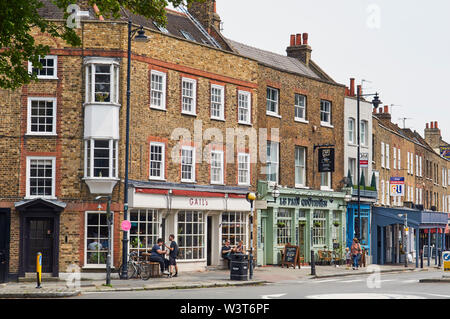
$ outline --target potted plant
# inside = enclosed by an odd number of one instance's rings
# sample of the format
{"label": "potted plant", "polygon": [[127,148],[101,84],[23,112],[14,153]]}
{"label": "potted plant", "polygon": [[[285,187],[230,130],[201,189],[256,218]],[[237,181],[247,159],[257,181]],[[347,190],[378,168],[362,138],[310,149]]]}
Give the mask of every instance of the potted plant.
{"label": "potted plant", "polygon": [[314,227],[321,227],[321,223],[319,222],[314,222]]}
{"label": "potted plant", "polygon": [[337,221],[336,221],[332,224],[336,227],[339,227],[340,225],[341,224]]}
{"label": "potted plant", "polygon": [[280,228],[284,228],[286,226],[284,222],[280,221],[278,221],[277,226]]}
{"label": "potted plant", "polygon": [[304,226],[306,225],[306,221],[299,221],[299,225],[303,227]]}

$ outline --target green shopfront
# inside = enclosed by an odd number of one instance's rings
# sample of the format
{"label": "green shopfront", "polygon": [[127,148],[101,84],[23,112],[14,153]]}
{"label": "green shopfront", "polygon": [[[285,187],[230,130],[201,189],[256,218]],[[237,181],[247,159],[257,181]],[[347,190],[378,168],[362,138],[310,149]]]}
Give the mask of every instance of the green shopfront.
{"label": "green shopfront", "polygon": [[281,263],[281,252],[287,243],[299,246],[301,256],[307,264],[310,260],[311,245],[317,256],[319,250],[335,251],[341,253],[345,244],[346,192],[323,191],[303,189],[285,188],[278,187],[280,194],[276,200],[273,196],[273,187],[266,182],[258,181],[258,199],[255,205],[257,224],[257,265],[272,265]]}

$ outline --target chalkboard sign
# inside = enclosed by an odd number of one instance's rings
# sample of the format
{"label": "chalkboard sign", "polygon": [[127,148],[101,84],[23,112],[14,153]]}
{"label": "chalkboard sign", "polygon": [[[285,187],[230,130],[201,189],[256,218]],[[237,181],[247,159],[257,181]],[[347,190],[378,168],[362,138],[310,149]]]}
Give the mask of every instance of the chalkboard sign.
{"label": "chalkboard sign", "polygon": [[282,263],[282,268],[285,264],[286,265],[288,269],[291,266],[296,267],[298,263],[299,250],[299,246],[294,246],[287,244],[289,245],[285,245]]}

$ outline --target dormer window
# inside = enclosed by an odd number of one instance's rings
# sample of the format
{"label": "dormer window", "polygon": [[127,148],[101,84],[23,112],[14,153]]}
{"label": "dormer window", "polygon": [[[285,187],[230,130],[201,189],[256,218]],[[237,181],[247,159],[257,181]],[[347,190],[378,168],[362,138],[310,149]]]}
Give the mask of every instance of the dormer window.
{"label": "dormer window", "polygon": [[168,29],[163,26],[158,24],[155,22],[152,23],[158,28],[159,32],[160,31],[167,34],[169,33]]}
{"label": "dormer window", "polygon": [[107,103],[118,104],[119,82],[119,68],[117,60],[109,59],[94,58],[88,60],[86,64],[86,103]]}
{"label": "dormer window", "polygon": [[188,40],[192,41],[196,41],[195,40],[192,35],[188,32],[183,30],[180,30],[181,34]]}

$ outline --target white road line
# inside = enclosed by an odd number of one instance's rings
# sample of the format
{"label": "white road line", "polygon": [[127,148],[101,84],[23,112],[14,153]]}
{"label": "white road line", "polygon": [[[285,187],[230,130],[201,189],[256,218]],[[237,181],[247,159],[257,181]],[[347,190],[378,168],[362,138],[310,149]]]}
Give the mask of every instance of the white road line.
{"label": "white road line", "polygon": [[346,283],[361,282],[365,280],[363,279],[358,279],[354,280],[349,280],[341,281],[339,282]]}
{"label": "white road line", "polygon": [[315,283],[320,283],[331,282],[335,282],[339,280],[337,279],[329,279],[327,280],[313,281]]}
{"label": "white road line", "polygon": [[432,296],[439,297],[450,298],[450,295],[443,295],[435,294],[423,293],[423,294]]}
{"label": "white road line", "polygon": [[404,283],[417,283],[420,281],[416,280],[405,280],[400,282]]}

